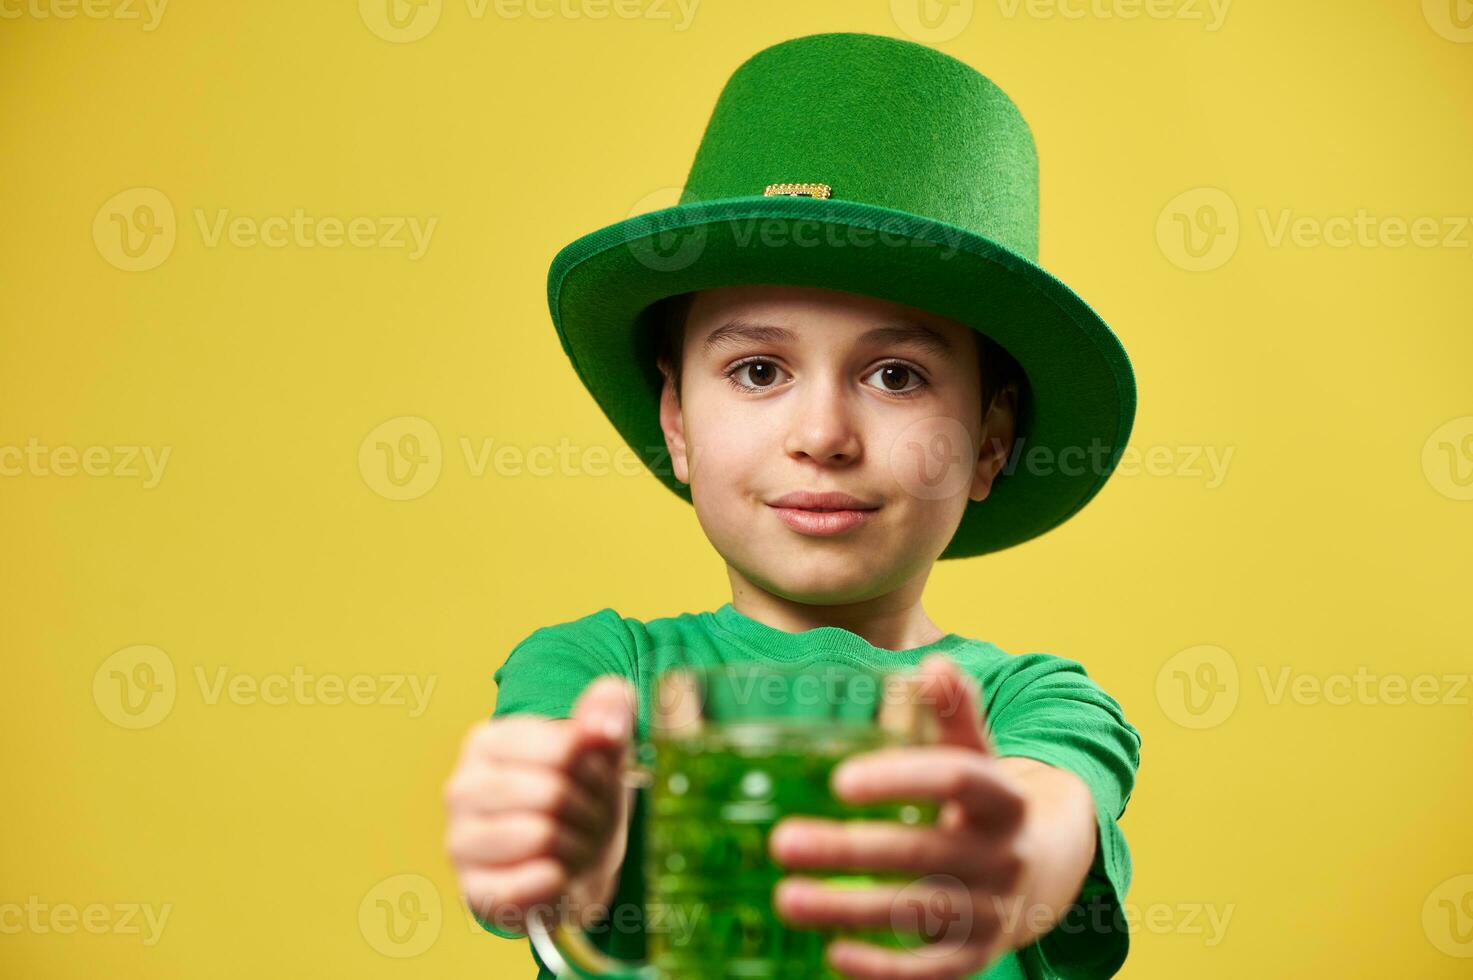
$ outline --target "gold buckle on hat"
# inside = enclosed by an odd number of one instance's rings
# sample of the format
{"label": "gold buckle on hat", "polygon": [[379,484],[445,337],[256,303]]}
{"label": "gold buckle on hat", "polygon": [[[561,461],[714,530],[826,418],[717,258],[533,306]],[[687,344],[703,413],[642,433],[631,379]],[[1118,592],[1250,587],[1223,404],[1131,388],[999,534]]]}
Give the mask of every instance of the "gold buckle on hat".
{"label": "gold buckle on hat", "polygon": [[817,198],[831,198],[831,186],[824,183],[775,183],[767,186],[764,191],[764,196],[801,196]]}

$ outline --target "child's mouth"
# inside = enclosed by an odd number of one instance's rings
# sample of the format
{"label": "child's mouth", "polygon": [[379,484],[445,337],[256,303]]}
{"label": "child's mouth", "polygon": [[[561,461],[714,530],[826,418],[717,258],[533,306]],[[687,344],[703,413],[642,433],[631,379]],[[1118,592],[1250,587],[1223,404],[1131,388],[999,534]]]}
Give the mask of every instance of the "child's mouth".
{"label": "child's mouth", "polygon": [[775,514],[789,527],[802,534],[821,536],[835,535],[863,524],[874,514],[875,510],[843,509],[813,509],[790,507],[774,507]]}

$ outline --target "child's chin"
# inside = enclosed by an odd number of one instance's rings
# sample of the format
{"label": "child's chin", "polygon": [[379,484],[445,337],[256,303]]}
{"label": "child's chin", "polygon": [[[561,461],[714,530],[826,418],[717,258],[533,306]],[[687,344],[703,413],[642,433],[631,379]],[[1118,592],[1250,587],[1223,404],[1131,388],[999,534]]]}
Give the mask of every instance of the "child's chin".
{"label": "child's chin", "polygon": [[852,549],[838,550],[830,543],[819,549],[804,545],[790,545],[781,552],[765,558],[747,577],[753,581],[765,583],[768,590],[792,601],[813,605],[833,605],[861,601],[886,590],[875,587],[888,579],[883,568],[868,564],[877,556],[866,554],[862,563]]}

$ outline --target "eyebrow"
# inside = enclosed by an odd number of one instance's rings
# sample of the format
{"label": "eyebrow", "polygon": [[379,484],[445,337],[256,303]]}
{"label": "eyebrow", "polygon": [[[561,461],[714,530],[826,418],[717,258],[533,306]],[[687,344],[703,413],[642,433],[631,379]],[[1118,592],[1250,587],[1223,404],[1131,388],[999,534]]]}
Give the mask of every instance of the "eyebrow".
{"label": "eyebrow", "polygon": [[[949,357],[955,354],[954,346],[944,335],[924,325],[910,321],[900,321],[872,328],[859,337],[859,343],[907,346],[942,357]],[[733,319],[714,330],[705,340],[702,347],[703,356],[722,350],[731,350],[745,343],[764,344],[792,344],[798,339],[795,332],[787,328],[737,319]]]}

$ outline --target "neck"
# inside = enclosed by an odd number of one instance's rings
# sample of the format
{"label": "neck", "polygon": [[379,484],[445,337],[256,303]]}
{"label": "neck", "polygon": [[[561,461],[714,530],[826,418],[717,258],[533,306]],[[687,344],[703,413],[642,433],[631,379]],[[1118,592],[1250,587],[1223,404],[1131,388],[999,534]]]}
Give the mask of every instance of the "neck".
{"label": "neck", "polygon": [[858,635],[875,647],[891,650],[903,650],[930,644],[946,635],[927,615],[920,601],[925,581],[924,577],[889,593],[862,600],[825,603],[796,600],[778,595],[751,582],[735,569],[728,566],[732,589],[732,604],[735,609],[754,620],[787,632],[800,632],[820,626],[840,627]]}

